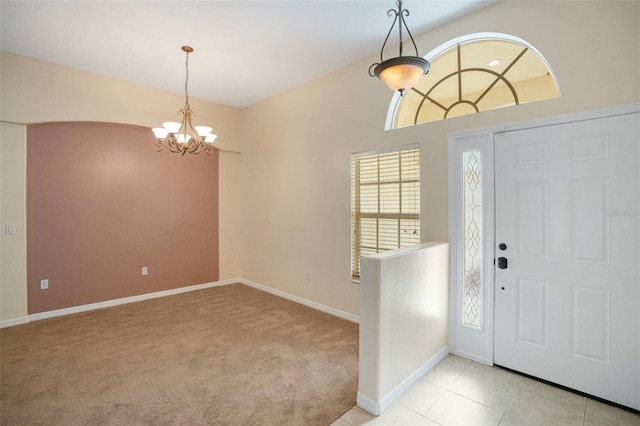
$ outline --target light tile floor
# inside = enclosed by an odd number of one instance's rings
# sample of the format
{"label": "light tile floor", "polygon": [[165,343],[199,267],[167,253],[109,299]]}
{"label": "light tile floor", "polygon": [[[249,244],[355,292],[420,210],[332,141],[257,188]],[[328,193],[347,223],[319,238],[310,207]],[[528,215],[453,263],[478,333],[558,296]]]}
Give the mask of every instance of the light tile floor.
{"label": "light tile floor", "polygon": [[594,426],[599,425],[640,426],[640,414],[615,407],[499,368],[486,366],[454,355],[449,355],[427,374],[384,413],[377,418],[356,406],[339,418],[332,426],[389,425],[540,425],[557,425],[566,426],[575,425]]}

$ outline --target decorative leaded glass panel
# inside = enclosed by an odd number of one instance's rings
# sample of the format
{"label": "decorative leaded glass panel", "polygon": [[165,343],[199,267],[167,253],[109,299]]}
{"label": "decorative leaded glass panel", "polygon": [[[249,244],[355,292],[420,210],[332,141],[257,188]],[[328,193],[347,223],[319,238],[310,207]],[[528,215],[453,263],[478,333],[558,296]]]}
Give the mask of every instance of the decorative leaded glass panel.
{"label": "decorative leaded glass panel", "polygon": [[533,46],[521,39],[505,34],[494,34],[490,36],[480,34],[463,36],[464,41],[453,40],[441,47],[442,51],[429,59],[432,68],[411,89],[406,91],[402,97],[398,98],[392,127],[397,128],[450,118],[559,97],[560,91],[553,72],[545,59]]}
{"label": "decorative leaded glass panel", "polygon": [[475,327],[482,327],[482,284],[484,276],[482,266],[482,252],[481,248],[483,240],[482,229],[482,170],[481,165],[482,159],[481,152],[477,151],[463,152],[463,176],[464,236],[463,277],[464,281],[463,302],[463,324]]}

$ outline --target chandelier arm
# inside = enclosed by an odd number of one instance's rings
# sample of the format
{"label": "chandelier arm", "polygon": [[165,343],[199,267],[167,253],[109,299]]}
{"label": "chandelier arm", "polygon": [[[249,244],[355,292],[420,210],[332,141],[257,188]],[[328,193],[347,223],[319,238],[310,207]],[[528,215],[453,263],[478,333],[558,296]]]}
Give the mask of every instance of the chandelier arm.
{"label": "chandelier arm", "polygon": [[188,129],[191,134],[191,138],[189,141],[189,145],[194,144],[199,144],[204,140],[198,133],[193,125],[192,121],[192,117],[195,117],[195,113],[190,109],[188,109],[186,114],[187,118],[185,126],[189,128]]}
{"label": "chandelier arm", "polygon": [[191,139],[187,145],[186,146],[186,151],[192,154],[196,154],[200,152],[201,151],[200,147],[202,144],[198,143],[200,142],[192,139]]}
{"label": "chandelier arm", "polygon": [[177,142],[175,136],[169,135],[163,140],[159,139],[154,148],[158,152],[162,151],[163,147],[166,147],[169,151],[174,153],[178,153],[182,152],[182,150]]}
{"label": "chandelier arm", "polygon": [[167,141],[170,148],[171,152],[177,153],[181,153],[183,150],[180,143],[179,143],[177,138],[173,134]]}
{"label": "chandelier arm", "polygon": [[204,151],[206,154],[211,155],[214,153],[215,149],[213,145],[200,143],[200,144],[192,146],[191,149],[188,149],[187,152],[194,155],[198,154]]}
{"label": "chandelier arm", "polygon": [[[186,103],[184,108],[178,111],[178,114],[182,116],[181,117],[180,124],[181,122],[180,128],[176,137],[179,146],[182,142],[182,144],[186,144],[187,139],[187,135],[186,118],[187,114],[185,108],[186,110],[187,106]],[[182,139],[182,141],[179,140]]]}

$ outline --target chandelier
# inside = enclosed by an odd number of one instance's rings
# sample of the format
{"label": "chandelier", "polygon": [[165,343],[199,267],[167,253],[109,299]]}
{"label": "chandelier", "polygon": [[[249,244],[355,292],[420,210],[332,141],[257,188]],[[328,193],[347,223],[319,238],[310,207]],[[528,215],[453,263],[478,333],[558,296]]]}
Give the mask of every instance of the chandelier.
{"label": "chandelier", "polygon": [[153,128],[152,130],[159,142],[155,145],[155,150],[159,152],[165,147],[174,153],[179,153],[183,156],[185,153],[198,154],[203,151],[210,155],[214,153],[215,149],[213,143],[217,136],[211,133],[212,128],[205,126],[193,126],[192,119],[195,115],[189,105],[188,85],[189,71],[188,67],[189,53],[193,52],[193,48],[189,46],[182,46],[182,50],[186,53],[185,106],[178,111],[178,115],[182,117],[180,122],[166,122],[162,123],[163,128]]}
{"label": "chandelier", "polygon": [[[369,69],[370,76],[377,77],[381,80],[391,89],[395,91],[399,91],[401,96],[407,90],[414,86],[419,79],[428,72],[430,65],[428,61],[418,55],[417,47],[404,19],[405,16],[409,16],[409,11],[406,9],[402,9],[402,0],[398,0],[396,3],[398,10],[391,9],[386,13],[390,17],[395,15],[394,20],[381,49],[380,56],[380,62],[372,64]],[[391,59],[383,60],[383,51],[391,33],[398,20],[399,40],[399,56]],[[408,33],[415,50],[416,56],[403,56],[403,25]],[[371,70],[373,67],[373,74]]]}

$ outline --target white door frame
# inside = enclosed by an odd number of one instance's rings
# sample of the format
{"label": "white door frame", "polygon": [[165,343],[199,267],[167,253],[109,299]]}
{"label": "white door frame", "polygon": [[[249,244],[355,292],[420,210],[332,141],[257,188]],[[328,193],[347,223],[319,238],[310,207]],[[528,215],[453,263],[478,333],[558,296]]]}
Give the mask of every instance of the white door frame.
{"label": "white door frame", "polygon": [[[592,111],[582,112],[530,121],[448,134],[448,195],[450,262],[449,327],[449,348],[450,352],[487,365],[493,365],[494,355],[494,331],[493,326],[494,304],[494,269],[493,260],[495,256],[494,209],[495,204],[494,181],[494,134],[615,116],[640,112],[640,103],[636,103]],[[464,208],[462,194],[462,154],[466,151],[479,151],[482,157],[482,230],[482,296],[483,300],[481,312],[483,318],[481,327],[472,327],[462,324],[462,301],[463,287],[462,258],[464,250],[462,229]]]}

